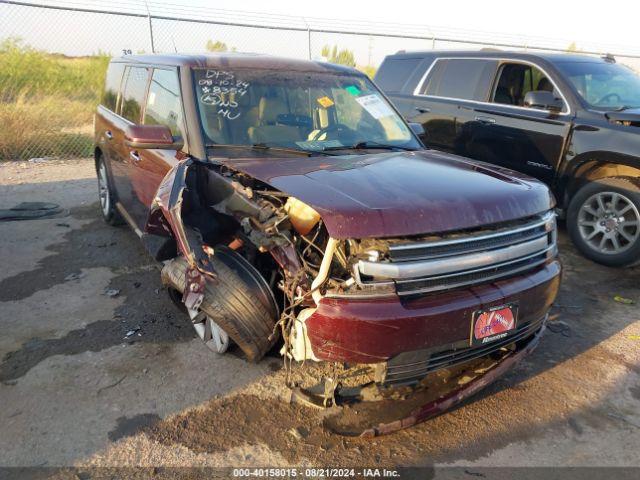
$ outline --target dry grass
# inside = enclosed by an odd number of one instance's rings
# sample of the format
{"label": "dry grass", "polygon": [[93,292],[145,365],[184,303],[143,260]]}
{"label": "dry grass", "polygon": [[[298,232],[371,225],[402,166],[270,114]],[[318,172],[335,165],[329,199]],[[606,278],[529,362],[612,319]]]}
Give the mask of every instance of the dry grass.
{"label": "dry grass", "polygon": [[20,41],[13,39],[0,43],[0,159],[9,160],[36,157],[73,157],[90,155],[92,142],[91,133],[92,117],[101,94],[102,84],[109,59],[106,55],[78,58],[72,58],[45,53],[22,45]]}
{"label": "dry grass", "polygon": [[85,156],[91,153],[91,136],[84,133],[77,133],[72,129],[91,124],[93,105],[81,101],[64,99],[60,97],[51,96],[34,99],[25,93],[18,95],[14,102],[0,104],[0,159],[22,159],[34,157],[53,156]]}

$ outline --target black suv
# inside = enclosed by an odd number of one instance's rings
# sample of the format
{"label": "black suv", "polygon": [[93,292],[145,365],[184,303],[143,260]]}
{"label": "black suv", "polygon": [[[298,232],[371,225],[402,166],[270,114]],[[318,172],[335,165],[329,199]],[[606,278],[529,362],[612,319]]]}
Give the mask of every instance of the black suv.
{"label": "black suv", "polygon": [[589,258],[609,266],[629,265],[640,258],[640,76],[611,57],[600,58],[581,55],[516,53],[495,51],[455,52],[402,52],[386,57],[375,78],[376,83],[383,89],[408,121],[422,124],[426,132],[425,142],[431,147],[518,170],[542,180],[552,187],[562,214],[566,215],[568,231],[577,247]]}

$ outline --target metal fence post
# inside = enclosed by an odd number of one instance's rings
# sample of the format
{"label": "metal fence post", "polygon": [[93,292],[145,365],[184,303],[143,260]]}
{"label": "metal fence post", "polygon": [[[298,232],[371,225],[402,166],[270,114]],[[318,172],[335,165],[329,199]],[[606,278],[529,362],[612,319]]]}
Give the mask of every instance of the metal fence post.
{"label": "metal fence post", "polygon": [[155,53],[155,49],[154,40],[153,30],[152,19],[150,11],[149,6],[146,0],[145,0],[145,4],[147,12],[148,25],[149,29],[150,44],[151,48],[151,53]]}
{"label": "metal fence post", "polygon": [[305,17],[300,17],[306,26],[307,28],[307,33],[308,53],[308,59],[312,61],[312,55],[311,34],[311,29],[309,23],[307,22]]}

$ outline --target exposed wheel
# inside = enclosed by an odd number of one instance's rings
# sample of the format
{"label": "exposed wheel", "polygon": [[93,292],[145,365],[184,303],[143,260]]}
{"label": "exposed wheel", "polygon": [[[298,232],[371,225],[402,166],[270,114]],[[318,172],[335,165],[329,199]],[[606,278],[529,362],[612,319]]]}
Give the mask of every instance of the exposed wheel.
{"label": "exposed wheel", "polygon": [[209,349],[219,354],[222,354],[226,352],[230,344],[230,340],[228,335],[214,320],[201,310],[191,319],[193,326],[197,334]]}
{"label": "exposed wheel", "polygon": [[567,214],[567,225],[569,233],[575,245],[585,256],[599,263],[610,266],[620,266],[629,265],[640,258],[640,187],[636,181],[621,177],[612,177],[591,182],[580,189],[571,200]]}
{"label": "exposed wheel", "polygon": [[97,169],[98,187],[100,206],[103,218],[109,225],[119,225],[123,223],[123,219],[115,206],[114,198],[106,167],[104,160],[100,157],[98,161]]}
{"label": "exposed wheel", "polygon": [[[204,298],[198,315],[194,316],[194,327],[207,346],[215,351],[219,348],[224,348],[224,337],[220,332],[215,330],[216,326],[240,347],[249,361],[259,361],[277,341],[277,335],[272,336],[278,316],[277,304],[268,285],[259,272],[239,254],[224,247],[217,247],[211,259],[212,266],[218,274],[218,283],[206,281]],[[163,282],[181,292],[184,291],[187,263],[184,258],[179,257],[166,264],[162,271]],[[220,338],[214,337],[220,333]]]}

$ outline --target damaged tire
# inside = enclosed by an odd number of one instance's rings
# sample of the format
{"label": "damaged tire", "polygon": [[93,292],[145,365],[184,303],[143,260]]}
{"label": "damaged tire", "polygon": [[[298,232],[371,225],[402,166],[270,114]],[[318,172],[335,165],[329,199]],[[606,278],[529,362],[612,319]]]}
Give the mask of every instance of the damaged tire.
{"label": "damaged tire", "polygon": [[[277,304],[269,286],[257,270],[239,254],[224,247],[218,247],[211,259],[212,267],[218,275],[218,283],[207,281],[205,285],[204,299],[200,307],[201,312],[222,329],[241,349],[249,361],[254,362],[259,361],[273,346],[277,340],[278,335],[273,333],[278,316]],[[184,292],[186,273],[188,265],[184,258],[179,257],[166,264],[162,271],[163,283],[181,292]]]}

